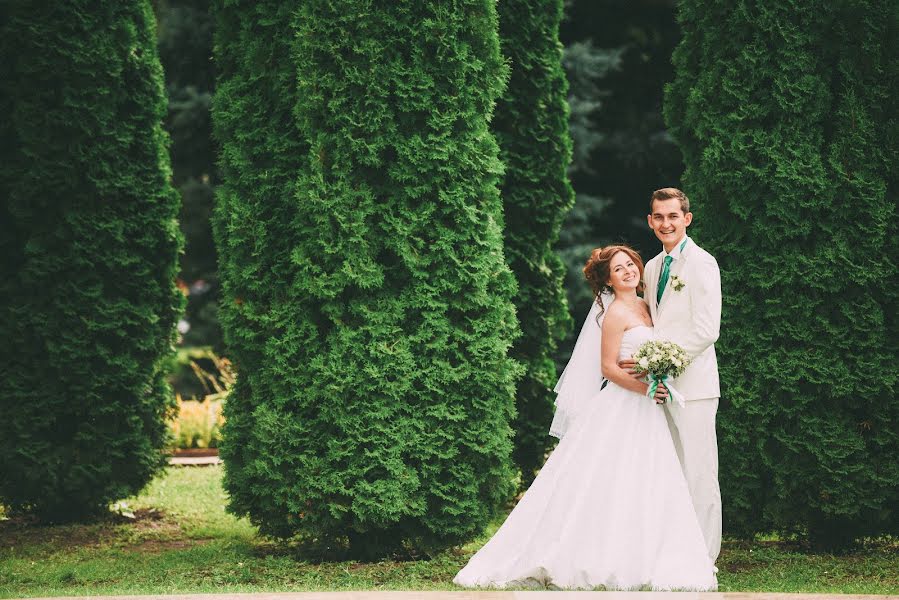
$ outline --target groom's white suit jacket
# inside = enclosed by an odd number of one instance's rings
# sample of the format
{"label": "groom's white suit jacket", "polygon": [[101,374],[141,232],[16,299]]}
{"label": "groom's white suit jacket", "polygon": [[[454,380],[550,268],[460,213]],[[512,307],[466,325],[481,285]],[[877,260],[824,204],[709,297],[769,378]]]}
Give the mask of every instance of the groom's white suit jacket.
{"label": "groom's white suit jacket", "polygon": [[[720,397],[720,389],[716,355],[714,345],[719,336],[722,299],[719,268],[715,259],[687,237],[687,241],[682,251],[679,243],[671,253],[672,259],[670,274],[661,302],[656,304],[657,289],[665,255],[664,250],[646,264],[644,271],[645,289],[644,298],[650,309],[656,339],[676,342],[692,357],[692,361],[683,375],[673,381],[673,386],[689,400]],[[678,292],[674,286],[675,277],[684,284]]]}

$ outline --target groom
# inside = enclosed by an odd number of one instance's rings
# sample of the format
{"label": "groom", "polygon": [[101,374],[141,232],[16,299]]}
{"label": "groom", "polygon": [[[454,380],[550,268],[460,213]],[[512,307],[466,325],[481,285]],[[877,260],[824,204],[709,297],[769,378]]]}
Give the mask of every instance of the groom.
{"label": "groom", "polygon": [[[675,342],[686,350],[693,360],[683,375],[673,381],[674,387],[683,394],[686,401],[684,408],[673,402],[665,405],[666,415],[677,452],[712,562],[718,558],[721,542],[721,499],[718,480],[718,458],[715,419],[720,396],[718,371],[714,344],[719,334],[722,301],[719,270],[716,260],[688,237],[685,231],[692,221],[688,197],[675,187],[655,190],[651,197],[648,224],[663,245],[663,250],[646,264],[644,301],[648,304],[654,325],[656,338]],[[633,360],[625,360],[619,365],[633,373]]]}

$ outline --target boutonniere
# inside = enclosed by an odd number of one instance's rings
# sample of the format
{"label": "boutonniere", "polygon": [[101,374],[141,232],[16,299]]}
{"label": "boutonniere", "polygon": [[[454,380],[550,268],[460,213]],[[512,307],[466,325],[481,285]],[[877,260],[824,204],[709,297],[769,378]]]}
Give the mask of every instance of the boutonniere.
{"label": "boutonniere", "polygon": [[682,290],[686,286],[686,282],[682,278],[677,275],[671,275],[671,284],[674,291],[678,292]]}

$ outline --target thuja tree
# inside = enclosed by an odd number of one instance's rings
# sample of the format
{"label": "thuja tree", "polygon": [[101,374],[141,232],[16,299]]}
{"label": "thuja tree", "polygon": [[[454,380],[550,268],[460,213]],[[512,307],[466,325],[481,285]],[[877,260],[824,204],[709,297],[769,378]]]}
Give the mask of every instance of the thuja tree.
{"label": "thuja tree", "polygon": [[364,2],[344,2],[338,10],[328,2],[219,4],[216,38],[220,75],[213,119],[223,148],[223,180],[215,223],[226,299],[223,308],[226,339],[240,375],[227,406],[223,452],[231,511],[248,516],[264,533],[348,542],[353,552],[368,556],[391,552],[403,544],[416,548],[435,548],[459,542],[483,529],[512,490],[510,417],[518,368],[507,352],[517,329],[511,298],[516,287],[502,253],[502,208],[496,184],[502,167],[487,123],[504,81],[493,1],[463,0],[450,9],[443,3],[387,4],[372,12]]}
{"label": "thuja tree", "polygon": [[[239,368],[239,376],[224,408],[227,438],[219,451],[225,460],[225,488],[231,491],[230,509],[242,515],[254,511],[256,523],[270,523],[269,515],[278,514],[282,522],[297,518],[303,501],[289,490],[292,480],[272,468],[273,461],[296,469],[297,458],[289,445],[306,443],[304,438],[271,437],[267,443],[288,443],[265,460],[264,428],[278,427],[269,415],[257,426],[256,411],[263,407],[267,413],[289,409],[291,399],[306,392],[298,382],[305,364],[294,334],[305,314],[293,302],[292,284],[298,277],[291,256],[293,246],[304,234],[295,223],[297,212],[294,179],[308,149],[304,134],[296,127],[292,113],[297,94],[292,50],[295,34],[291,20],[293,6],[280,0],[243,3],[214,4],[214,57],[219,78],[212,109],[214,132],[221,146],[220,169],[223,183],[217,189],[213,225],[224,297],[219,313],[229,356]],[[267,525],[265,530],[290,535],[290,527]],[[280,421],[291,420],[299,424],[304,417],[298,412],[294,418],[279,415]],[[284,506],[287,499],[297,503],[292,510]],[[270,494],[277,488],[281,496]]]}
{"label": "thuja tree", "polygon": [[678,74],[666,93],[666,118],[686,158],[685,188],[696,204],[695,237],[718,257],[722,268],[724,304],[721,339],[717,345],[723,385],[719,422],[726,528],[739,534],[772,528],[805,531],[820,545],[843,545],[860,536],[899,532],[899,401],[896,396],[896,269],[892,228],[897,190],[896,149],[897,17],[895,3],[885,0],[799,5],[770,1],[752,4],[689,0],[680,3],[680,19],[684,36],[673,57]]}
{"label": "thuja tree", "polygon": [[171,350],[174,323],[183,301],[174,284],[180,239],[177,226],[178,198],[168,181],[170,173],[161,123],[165,110],[161,68],[156,54],[153,15],[148,2],[103,3],[76,1],[63,4],[31,2],[5,3],[1,37],[15,52],[4,53],[2,87],[3,160],[0,164],[3,266],[0,282],[3,375],[0,379],[0,502],[15,510],[27,510],[49,519],[67,520],[91,514],[114,500],[138,492],[165,463],[166,418],[174,404],[164,379],[163,362]]}
{"label": "thuja tree", "polygon": [[553,389],[557,376],[552,353],[571,325],[563,286],[564,268],[553,247],[558,240],[561,224],[574,199],[566,171],[571,159],[571,140],[568,130],[567,84],[561,61],[562,49],[558,37],[563,5],[562,0],[514,0],[498,3],[502,51],[512,66],[509,84],[498,104],[492,127],[501,148],[500,156],[506,168],[501,186],[506,224],[505,237],[506,259],[517,280],[519,289],[514,299],[523,335],[515,342],[511,354],[527,369],[517,388],[514,448],[513,457],[522,474],[521,484],[528,485],[541,465],[550,440],[547,431],[553,409]]}

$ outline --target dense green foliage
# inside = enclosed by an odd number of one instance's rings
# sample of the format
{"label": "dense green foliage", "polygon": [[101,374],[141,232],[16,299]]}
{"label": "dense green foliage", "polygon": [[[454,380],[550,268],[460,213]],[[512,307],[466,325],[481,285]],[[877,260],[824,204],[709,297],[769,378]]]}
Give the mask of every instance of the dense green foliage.
{"label": "dense green foliage", "polygon": [[0,334],[4,340],[0,352],[0,502],[15,509],[29,510],[51,519],[75,519],[141,489],[165,463],[166,414],[174,407],[160,364],[171,349],[173,327],[183,300],[174,285],[180,238],[176,221],[178,198],[168,181],[170,173],[161,123],[165,109],[161,67],[156,53],[153,15],[148,2],[100,3],[74,0],[63,4],[34,2],[4,3],[0,29],[4,57],[0,81],[2,149],[0,164],[0,247],[3,257],[0,279]]}
{"label": "dense green foliage", "polygon": [[497,106],[492,128],[500,146],[500,156],[506,168],[501,188],[505,215],[505,256],[519,284],[515,302],[522,335],[512,347],[511,355],[525,366],[525,375],[518,381],[513,459],[522,472],[521,485],[527,487],[541,465],[550,441],[547,431],[553,410],[553,387],[557,378],[553,354],[559,342],[569,332],[571,323],[563,288],[564,268],[554,248],[564,216],[573,203],[573,191],[568,181],[566,170],[571,160],[571,141],[568,129],[567,84],[561,62],[561,46],[558,39],[559,24],[562,17],[562,0],[510,0],[498,4],[502,53],[511,62],[511,74],[508,86]]}
{"label": "dense green foliage", "polygon": [[367,555],[389,552],[404,542],[415,548],[433,548],[460,542],[484,528],[511,491],[511,418],[518,365],[506,355],[517,328],[512,300],[516,285],[502,253],[502,208],[497,186],[502,164],[487,123],[506,73],[500,56],[495,8],[491,0],[466,0],[451,9],[437,1],[366,8],[366,2],[331,3],[320,0],[305,2],[218,3],[215,44],[220,73],[212,115],[222,149],[223,178],[214,222],[225,295],[222,310],[226,341],[240,376],[227,404],[223,447],[232,512],[248,515],[267,534],[348,541],[355,552]]}
{"label": "dense green foliage", "polygon": [[695,237],[717,257],[722,269],[724,308],[719,353],[723,386],[719,422],[725,526],[731,532],[750,533],[770,528],[805,531],[820,545],[842,545],[859,536],[899,532],[899,402],[894,391],[897,383],[897,279],[895,231],[897,180],[897,84],[899,80],[897,5],[889,0],[869,0],[840,3],[787,4],[774,0],[754,4],[685,0],[679,11],[684,37],[674,56],[678,76],[666,94],[666,116],[686,160],[685,187],[695,204]]}
{"label": "dense green foliage", "polygon": [[[672,1],[634,0],[625,6],[615,0],[574,0],[566,3],[566,16],[561,25],[565,69],[569,83],[570,131],[575,150],[569,174],[577,191],[577,200],[561,229],[557,250],[564,264],[570,314],[579,321],[589,309],[590,295],[580,270],[587,255],[596,246],[618,240],[630,243],[645,253],[654,254],[658,245],[643,221],[648,190],[677,183],[682,168],[679,151],[664,130],[661,114],[661,84],[672,78],[670,54],[679,34]],[[208,108],[214,86],[210,64],[212,23],[208,14],[208,0],[155,0],[159,21],[159,48],[166,75],[170,104],[166,126],[172,137],[173,181],[182,193],[181,226],[187,241],[180,276],[190,290],[185,318],[191,328],[183,336],[184,345],[219,345],[220,336],[216,311],[219,288],[208,222],[217,174],[210,164],[213,147],[208,138],[209,122]],[[194,394],[189,373],[174,382],[185,395]],[[573,337],[561,344],[555,360],[564,360],[573,342]]]}

